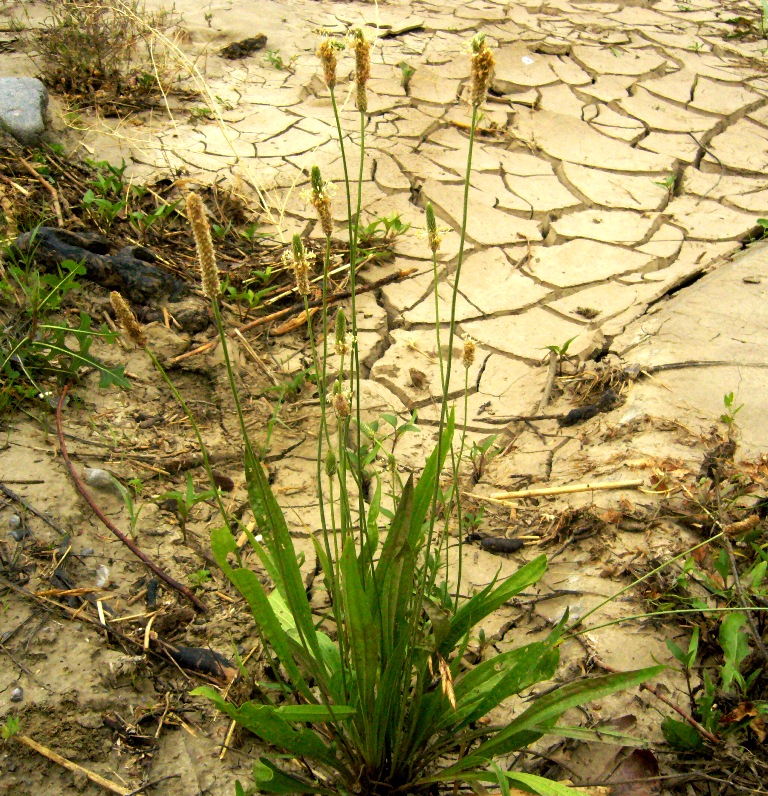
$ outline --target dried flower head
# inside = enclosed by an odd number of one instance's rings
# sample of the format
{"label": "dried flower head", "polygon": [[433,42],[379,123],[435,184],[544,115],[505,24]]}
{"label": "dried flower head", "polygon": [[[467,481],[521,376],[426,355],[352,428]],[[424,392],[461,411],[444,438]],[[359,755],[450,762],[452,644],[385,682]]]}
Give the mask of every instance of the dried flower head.
{"label": "dried flower head", "polygon": [[478,34],[472,39],[471,80],[471,103],[474,109],[481,105],[486,99],[495,64],[495,59],[491,51],[486,44],[484,34]]}
{"label": "dried flower head", "polygon": [[335,327],[335,350],[338,355],[341,356],[345,355],[349,350],[346,333],[347,324],[345,315],[343,310],[340,307],[337,312]]}
{"label": "dried flower head", "polygon": [[336,84],[337,57],[336,53],[337,47],[332,39],[324,37],[319,46],[316,53],[322,64],[324,72],[325,81],[329,89],[333,89]]}
{"label": "dried flower head", "polygon": [[350,404],[347,395],[342,391],[334,393],[332,400],[333,408],[337,417],[341,420],[348,418],[350,414]]}
{"label": "dried flower head", "polygon": [[201,274],[202,290],[207,299],[212,301],[220,295],[221,288],[210,229],[204,205],[199,195],[193,192],[187,195],[186,205],[187,213],[195,242]]}
{"label": "dried flower head", "polygon": [[367,111],[367,102],[366,85],[370,76],[370,43],[365,37],[362,29],[355,29],[353,36],[353,47],[355,54],[356,71],[355,73],[357,105],[360,112],[363,113]]}
{"label": "dried flower head", "polygon": [[325,469],[326,475],[330,478],[334,476],[337,471],[337,460],[334,451],[331,449],[329,449],[326,454],[325,461]]}
{"label": "dried flower head", "polygon": [[113,290],[110,294],[110,301],[116,316],[120,324],[134,343],[138,346],[143,348],[147,346],[147,338],[145,333],[132,310],[120,293]]}
{"label": "dried flower head", "polygon": [[443,237],[439,233],[437,226],[433,207],[430,201],[426,206],[426,216],[427,234],[430,250],[436,255]]}
{"label": "dried flower head", "polygon": [[468,335],[464,335],[463,342],[462,363],[465,369],[469,369],[472,365],[474,363],[476,351],[476,342]]}
{"label": "dried flower head", "polygon": [[287,251],[283,254],[283,261],[286,266],[293,269],[298,293],[303,296],[309,295],[310,291],[309,275],[310,269],[310,261],[314,259],[314,255],[306,251],[300,236],[296,234],[293,236],[291,249]]}
{"label": "dried flower head", "polygon": [[329,191],[329,185],[323,182],[319,167],[313,166],[311,170],[311,188],[310,201],[315,208],[324,233],[329,238],[333,232],[333,222],[331,210],[331,199]]}

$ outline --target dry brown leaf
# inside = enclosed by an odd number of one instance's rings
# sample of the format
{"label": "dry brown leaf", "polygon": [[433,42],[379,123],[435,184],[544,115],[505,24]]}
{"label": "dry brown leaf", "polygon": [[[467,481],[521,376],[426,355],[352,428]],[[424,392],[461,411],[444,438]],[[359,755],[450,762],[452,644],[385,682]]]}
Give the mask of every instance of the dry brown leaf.
{"label": "dry brown leaf", "polygon": [[757,711],[755,705],[750,702],[742,702],[731,711],[720,719],[719,724],[725,725],[739,722],[746,718],[757,716]]}
{"label": "dry brown leaf", "polygon": [[606,782],[615,782],[610,792],[610,796],[657,796],[660,792],[660,781],[651,777],[658,777],[659,771],[658,761],[653,753],[645,749],[635,749],[620,762]]}

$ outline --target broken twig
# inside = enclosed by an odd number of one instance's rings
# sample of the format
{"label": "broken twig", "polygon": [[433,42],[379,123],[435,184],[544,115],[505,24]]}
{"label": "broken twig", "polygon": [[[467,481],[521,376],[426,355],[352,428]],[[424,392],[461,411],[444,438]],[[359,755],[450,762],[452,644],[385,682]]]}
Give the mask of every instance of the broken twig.
{"label": "broken twig", "polygon": [[57,753],[33,740],[32,738],[24,735],[16,735],[15,739],[52,761],[71,771],[84,774],[90,780],[96,784],[120,796],[129,796],[131,790],[123,787],[63,757]]}
{"label": "broken twig", "polygon": [[603,482],[594,482],[582,484],[574,484],[556,487],[549,487],[533,488],[508,492],[495,493],[491,497],[496,500],[509,500],[518,498],[544,496],[604,490],[635,488],[643,484],[643,479],[632,479],[630,480]]}

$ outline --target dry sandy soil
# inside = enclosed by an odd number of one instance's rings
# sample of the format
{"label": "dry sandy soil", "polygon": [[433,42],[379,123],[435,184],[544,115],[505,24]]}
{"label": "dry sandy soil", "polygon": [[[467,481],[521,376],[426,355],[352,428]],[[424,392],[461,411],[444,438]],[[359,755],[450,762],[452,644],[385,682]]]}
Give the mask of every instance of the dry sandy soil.
{"label": "dry sandy soil", "polygon": [[[467,412],[457,404],[472,443],[497,435],[498,454],[466,477],[467,507],[483,511],[480,534],[524,541],[512,555],[497,555],[473,541],[464,547],[465,589],[472,590],[545,551],[552,562],[542,583],[484,624],[490,655],[545,632],[567,607],[575,618],[703,537],[712,494],[696,490],[708,453],[724,440],[723,394],[737,393],[737,448],[723,466],[747,480],[753,493],[728,518],[743,519],[764,492],[766,429],[766,253],[758,242],[742,252],[768,214],[768,87],[763,38],[732,38],[734,17],[757,18],[753,4],[725,2],[565,2],[255,2],[197,3],[177,2],[185,33],[176,56],[186,87],[203,93],[118,120],[87,111],[68,117],[64,98],[52,96],[53,133],[72,155],[127,162],[126,179],[219,188],[245,198],[262,228],[280,242],[297,232],[316,240],[320,233],[301,191],[315,162],[332,181],[342,176],[329,103],[313,51],[318,27],[342,34],[361,23],[375,37],[364,169],[364,218],[396,212],[413,227],[393,242],[394,260],[370,264],[360,274],[366,283],[412,267],[417,275],[361,297],[358,320],[366,418],[418,410],[421,427],[394,448],[402,472],[417,471],[434,442],[437,385],[431,264],[421,229],[425,201],[432,200],[446,231],[438,287],[442,326],[457,263],[460,183],[466,148],[467,39],[480,30],[498,50],[498,66],[475,158],[468,245],[458,308],[460,329],[478,341]],[[0,718],[18,716],[23,734],[129,791],[145,783],[157,794],[232,794],[257,749],[248,737],[227,738],[228,721],[188,692],[207,677],[144,650],[149,572],[103,525],[75,488],[62,459],[52,414],[35,407],[5,419],[0,474],[6,492],[0,515],[4,529],[19,516],[31,533],[19,543],[3,530],[0,593]],[[141,479],[136,542],[169,575],[194,590],[206,613],[161,585],[152,630],[177,646],[208,648],[229,658],[254,651],[255,638],[246,607],[212,562],[208,537],[217,515],[207,502],[195,507],[184,536],[175,515],[152,497],[185,484],[187,471],[204,488],[192,431],[145,356],[128,344],[101,353],[126,365],[134,389],[101,391],[95,374],[81,380],[63,412],[66,445],[77,473],[103,468],[124,482]],[[199,418],[234,508],[246,500],[238,436],[219,350],[174,360],[211,336],[211,328],[189,333],[157,320],[147,326],[150,342]],[[313,457],[318,410],[314,386],[300,383],[281,408],[265,461],[299,548],[311,553],[310,535],[318,530]],[[249,425],[262,445],[280,386],[305,368],[309,344],[302,333],[276,334],[274,323],[236,340],[233,350]],[[670,661],[665,639],[686,643],[689,624],[634,621],[594,631],[564,645],[560,682],[609,666],[621,670]],[[0,746],[0,795],[102,794],[104,788],[18,744]],[[672,710],[646,692],[633,691],[574,713],[571,723],[621,719],[631,735],[651,739],[664,774],[686,771],[689,764],[664,750],[659,723]],[[616,765],[616,750],[560,743],[540,748],[576,783],[601,781]],[[627,593],[589,619],[593,626],[649,609],[672,587],[677,569]],[[499,502],[498,491],[633,479],[640,487]],[[219,55],[222,47],[262,32],[291,68],[278,70],[259,53],[235,62]],[[746,786],[713,784],[703,776],[645,785],[637,793],[744,793]],[[97,505],[126,533],[130,524],[124,501],[112,488],[88,487]],[[10,31],[0,62],[6,74],[35,75],[36,69]],[[547,346],[575,338],[546,407]],[[100,319],[109,311],[105,290],[88,286],[70,308]],[[558,423],[574,407],[597,403],[608,387],[618,395],[600,412],[572,426]],[[669,700],[690,711],[681,676],[671,671],[660,680]],[[63,561],[69,588],[84,590],[66,601],[54,576]],[[764,772],[765,755],[750,735],[749,764]],[[113,611],[110,633],[100,625],[99,610]],[[45,17],[45,6],[30,3],[31,23]],[[264,266],[256,254],[244,252],[246,267]],[[223,271],[244,265],[234,257],[220,263]],[[502,721],[519,707],[513,704],[493,717]],[[351,99],[344,123],[356,123]]]}

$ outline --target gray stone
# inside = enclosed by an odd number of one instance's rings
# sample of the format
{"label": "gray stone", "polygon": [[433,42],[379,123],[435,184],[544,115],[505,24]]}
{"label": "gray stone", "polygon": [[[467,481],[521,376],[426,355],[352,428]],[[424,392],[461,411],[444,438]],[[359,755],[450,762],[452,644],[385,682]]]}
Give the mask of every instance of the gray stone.
{"label": "gray stone", "polygon": [[35,78],[0,78],[0,125],[8,131],[22,144],[31,145],[38,143],[45,129],[45,119],[48,103],[48,93],[41,81]]}

